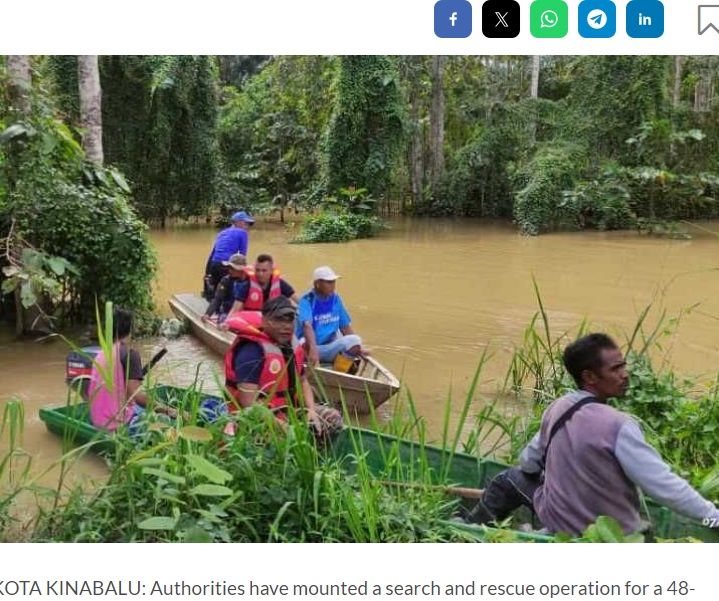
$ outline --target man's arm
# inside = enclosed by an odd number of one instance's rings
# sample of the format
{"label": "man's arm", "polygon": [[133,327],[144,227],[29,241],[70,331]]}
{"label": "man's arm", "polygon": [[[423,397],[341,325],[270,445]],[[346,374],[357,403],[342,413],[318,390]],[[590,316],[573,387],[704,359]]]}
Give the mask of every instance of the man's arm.
{"label": "man's arm", "polygon": [[297,306],[300,300],[297,294],[293,287],[281,277],[280,282],[280,291],[282,295],[288,298]]}
{"label": "man's arm", "polygon": [[212,256],[214,255],[215,247],[213,243],[213,246],[211,250],[206,263],[205,272],[205,276],[211,275],[210,274],[211,270]]}
{"label": "man's arm", "polygon": [[315,408],[314,393],[310,383],[305,373],[303,373],[300,380],[303,397],[305,406],[308,411],[314,412]]}
{"label": "man's arm", "polygon": [[232,313],[238,311],[242,311],[244,307],[244,303],[241,301],[235,300],[231,308],[230,312]]}
{"label": "man's arm", "polygon": [[316,411],[316,407],[314,399],[314,394],[311,386],[305,373],[302,374],[301,381],[301,385],[305,407],[307,410],[307,415],[309,423],[315,430],[317,434],[321,434],[323,430],[323,425]]}
{"label": "man's arm", "polygon": [[542,461],[543,455],[543,446],[540,439],[540,432],[537,432],[521,453],[520,458],[520,469],[527,474],[538,474],[545,468]]}
{"label": "man's arm", "polygon": [[145,408],[147,404],[147,394],[142,388],[142,380],[130,379],[127,382],[127,392],[128,400],[130,400]]}
{"label": "man's arm", "polygon": [[264,364],[264,355],[261,346],[254,342],[247,342],[241,346],[234,358],[233,365],[239,393],[239,397],[238,401],[242,408],[246,408],[251,406],[259,401],[259,384],[262,371]]}
{"label": "man's arm", "polygon": [[248,248],[248,233],[244,229],[240,229],[241,235],[238,236],[238,252],[246,257]]}
{"label": "man's arm", "polygon": [[216,290],[215,295],[209,305],[205,313],[202,317],[202,320],[205,321],[215,313],[217,312],[227,292],[227,281],[224,277],[219,283]]}
{"label": "man's arm", "polygon": [[298,306],[298,318],[307,348],[309,362],[314,366],[319,365],[319,355],[317,346],[317,342],[313,326],[313,314],[312,303],[310,299],[311,295],[308,294],[300,299]]}
{"label": "man's arm", "polygon": [[349,314],[345,308],[342,299],[337,294],[336,303],[337,303],[336,308],[339,315],[339,322],[338,324],[340,332],[344,335],[354,335],[355,333],[353,328],[351,324],[351,319]]}
{"label": "man's arm", "polygon": [[[126,389],[127,399],[142,407],[147,408],[148,402],[148,395],[142,386],[144,377],[140,355],[136,350],[128,348],[126,356],[123,352],[120,358],[127,377],[127,382]],[[177,416],[177,410],[159,402],[157,400],[154,404],[155,411],[166,414],[173,418]]]}
{"label": "man's arm", "polygon": [[257,402],[259,385],[257,383],[242,382],[238,384],[239,397],[238,402],[242,408],[248,408]]}
{"label": "man's arm", "polygon": [[147,394],[142,388],[142,382],[144,377],[141,359],[139,353],[135,350],[122,344],[119,356],[122,370],[126,380],[126,390],[127,400],[131,400],[144,408],[147,403]]}
{"label": "man's arm", "polygon": [[719,527],[719,511],[714,504],[704,498],[690,486],[688,482],[674,473],[655,450],[647,443],[639,426],[634,420],[630,419],[619,431],[615,445],[615,455],[627,477],[639,487],[643,492],[656,501],[683,515],[701,521],[705,520],[713,527]]}
{"label": "man's arm", "polygon": [[302,322],[302,330],[308,349],[308,358],[311,364],[315,366],[319,365],[319,354],[314,331],[311,320],[306,320]]}
{"label": "man's arm", "polygon": [[249,281],[244,281],[236,292],[233,304],[230,312],[241,311],[243,310],[245,302],[249,293],[250,285]]}

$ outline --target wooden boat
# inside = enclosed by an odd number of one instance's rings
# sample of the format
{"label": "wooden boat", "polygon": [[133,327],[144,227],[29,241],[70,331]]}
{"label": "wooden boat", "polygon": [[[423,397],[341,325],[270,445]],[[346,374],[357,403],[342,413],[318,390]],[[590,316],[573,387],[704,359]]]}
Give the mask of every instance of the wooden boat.
{"label": "wooden boat", "polygon": [[[358,371],[355,375],[334,371],[329,364],[310,369],[311,381],[316,394],[321,398],[339,407],[344,403],[350,412],[361,414],[369,414],[373,408],[380,406],[399,390],[400,384],[398,379],[385,367],[373,357],[365,357],[361,361]],[[168,301],[172,310],[178,318],[189,322],[193,334],[210,349],[223,356],[234,340],[234,334],[218,329],[214,324],[203,322],[201,318],[208,306],[207,300],[193,294],[177,294]],[[369,404],[371,398],[372,409]]]}
{"label": "wooden boat", "polygon": [[[361,455],[371,475],[380,480],[401,483],[423,483],[415,486],[449,485],[471,488],[482,488],[508,465],[489,459],[443,449],[426,443],[408,440],[358,427],[347,427],[333,439],[328,452],[341,461],[343,468],[350,473],[357,468],[357,456]],[[61,435],[72,444],[94,443],[93,450],[110,452],[114,447],[114,437],[122,434],[111,434],[97,429],[90,423],[87,403],[40,409],[40,418],[51,432]],[[719,542],[719,532],[705,527],[647,499],[646,504],[657,538],[672,539],[693,538],[707,542]],[[452,523],[451,527],[461,530],[468,538],[483,541],[509,536],[512,541],[555,542],[552,536],[536,533],[497,529]],[[171,404],[196,394],[196,400],[209,397],[197,392],[161,385],[152,390],[158,399]],[[519,519],[531,522],[531,517],[526,514]]]}

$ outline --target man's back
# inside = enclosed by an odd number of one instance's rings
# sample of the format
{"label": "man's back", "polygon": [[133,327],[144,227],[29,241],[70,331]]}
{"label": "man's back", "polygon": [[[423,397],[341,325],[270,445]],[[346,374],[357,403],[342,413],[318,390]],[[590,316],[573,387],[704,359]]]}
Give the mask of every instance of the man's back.
{"label": "man's back", "polygon": [[[597,402],[582,406],[556,433],[547,452],[544,482],[535,493],[534,502],[537,513],[542,523],[554,532],[567,532],[577,536],[600,515],[608,515],[617,520],[627,534],[640,528],[639,499],[636,485],[626,476],[616,456],[616,445],[620,430],[631,418],[627,415],[603,403]],[[542,420],[540,439],[545,443],[554,424],[573,404],[587,395],[583,393],[571,393],[555,401],[546,411]]]}
{"label": "man's back", "polygon": [[241,228],[232,226],[223,230],[217,235],[212,253],[211,260],[216,262],[225,261],[233,254],[238,253],[245,255],[247,254],[248,238],[247,232]]}

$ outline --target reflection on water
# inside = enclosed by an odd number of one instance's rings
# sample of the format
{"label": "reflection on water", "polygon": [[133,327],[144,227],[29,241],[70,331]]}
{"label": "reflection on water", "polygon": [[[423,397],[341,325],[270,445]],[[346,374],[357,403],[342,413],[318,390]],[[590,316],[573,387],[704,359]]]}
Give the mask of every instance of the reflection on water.
{"label": "reflection on water", "polygon": [[[673,365],[683,372],[713,372],[719,364],[715,333],[719,316],[719,254],[718,223],[702,224],[703,230],[693,230],[694,239],[680,241],[648,238],[631,232],[563,234],[524,239],[508,224],[486,225],[464,220],[394,220],[392,229],[377,239],[340,244],[294,245],[288,243],[294,232],[275,223],[259,223],[250,233],[250,256],[266,251],[274,256],[287,280],[301,293],[309,287],[312,270],[319,265],[330,264],[342,277],[337,286],[354,319],[354,325],[376,357],[400,377],[411,390],[419,412],[439,431],[449,391],[458,405],[463,400],[482,353],[487,349],[493,355],[483,374],[482,392],[488,394],[503,380],[514,345],[521,343],[523,331],[538,308],[531,277],[535,276],[555,334],[574,330],[585,317],[593,329],[605,329],[623,339],[622,332],[630,332],[644,306],[654,303],[653,317],[665,308],[671,316],[696,305],[667,343]],[[0,339],[0,399],[15,394],[27,403],[27,446],[46,457],[57,457],[59,446],[55,437],[45,434],[37,417],[38,407],[62,402],[65,347],[60,341],[48,344],[14,343],[6,330]],[[161,311],[170,316],[167,300],[175,292],[199,292],[204,266],[216,231],[211,229],[179,229],[151,233],[161,264],[156,298]],[[222,383],[221,361],[189,336],[174,341],[146,340],[141,347],[145,359],[166,343],[170,353],[156,369],[156,378],[186,385],[198,378],[209,393]]]}

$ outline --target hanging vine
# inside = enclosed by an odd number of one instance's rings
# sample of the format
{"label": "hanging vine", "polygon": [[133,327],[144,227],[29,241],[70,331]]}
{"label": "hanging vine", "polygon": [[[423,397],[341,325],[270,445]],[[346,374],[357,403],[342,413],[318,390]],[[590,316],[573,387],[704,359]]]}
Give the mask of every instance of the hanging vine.
{"label": "hanging vine", "polygon": [[403,121],[404,107],[395,63],[388,56],[346,56],[340,58],[336,103],[327,134],[326,145],[328,184],[330,191],[349,186],[368,188],[371,196],[378,197],[385,194],[391,182],[392,171],[403,143]]}

